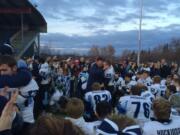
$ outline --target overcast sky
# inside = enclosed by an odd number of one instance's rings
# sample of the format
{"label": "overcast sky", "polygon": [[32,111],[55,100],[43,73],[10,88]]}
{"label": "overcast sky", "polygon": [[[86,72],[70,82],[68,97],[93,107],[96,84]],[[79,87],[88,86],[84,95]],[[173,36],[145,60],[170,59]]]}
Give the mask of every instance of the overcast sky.
{"label": "overcast sky", "polygon": [[[76,50],[78,47],[80,51],[86,50],[93,45],[103,46],[108,44],[112,44],[117,50],[116,54],[124,49],[137,49],[138,30],[139,18],[139,4],[140,0],[31,0],[32,3],[37,3],[39,11],[43,14],[48,24],[48,33],[41,36],[42,44],[50,44],[57,47],[62,48],[72,48],[72,50]],[[168,42],[173,38],[180,38],[180,0],[144,0],[142,33],[143,35],[142,39],[143,41],[143,48],[151,48],[159,44]]]}

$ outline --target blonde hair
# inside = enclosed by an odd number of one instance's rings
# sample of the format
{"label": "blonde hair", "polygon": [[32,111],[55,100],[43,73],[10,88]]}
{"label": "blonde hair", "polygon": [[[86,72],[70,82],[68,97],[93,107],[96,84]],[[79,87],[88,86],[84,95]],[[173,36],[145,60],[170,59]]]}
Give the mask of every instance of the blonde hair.
{"label": "blonde hair", "polygon": [[163,98],[159,98],[155,100],[154,99],[153,106],[153,110],[155,115],[157,119],[164,120],[166,120],[170,118],[171,110],[171,105],[169,101]]}
{"label": "blonde hair", "polygon": [[172,106],[172,107],[176,108],[180,108],[180,96],[178,95],[173,95],[171,96],[170,96],[169,100]]}
{"label": "blonde hair", "polygon": [[161,81],[161,77],[159,76],[154,76],[153,80],[155,84],[156,83],[160,83]]}
{"label": "blonde hair", "polygon": [[71,98],[68,102],[66,106],[66,112],[69,117],[74,118],[76,119],[81,117],[83,115],[84,111],[84,105],[82,100],[77,98]]}
{"label": "blonde hair", "polygon": [[101,86],[100,83],[96,82],[92,84],[92,90],[101,90]]}

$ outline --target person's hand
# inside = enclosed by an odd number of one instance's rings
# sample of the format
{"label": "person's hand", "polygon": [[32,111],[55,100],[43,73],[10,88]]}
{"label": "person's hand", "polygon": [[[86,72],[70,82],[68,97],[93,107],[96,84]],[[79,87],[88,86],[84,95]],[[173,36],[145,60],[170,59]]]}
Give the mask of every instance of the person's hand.
{"label": "person's hand", "polygon": [[0,118],[0,131],[2,131],[6,130],[11,129],[14,116],[15,113],[17,109],[15,105],[18,94],[18,91],[15,91],[12,95],[10,100],[6,105],[3,110],[2,114]]}

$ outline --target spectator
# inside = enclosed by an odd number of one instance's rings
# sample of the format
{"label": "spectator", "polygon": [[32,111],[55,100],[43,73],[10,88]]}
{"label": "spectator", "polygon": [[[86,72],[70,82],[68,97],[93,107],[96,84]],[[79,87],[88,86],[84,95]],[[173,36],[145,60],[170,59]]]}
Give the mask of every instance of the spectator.
{"label": "spectator", "polygon": [[171,74],[171,70],[167,63],[165,59],[162,59],[161,62],[161,66],[160,70],[161,76],[162,78],[166,78],[167,76]]}

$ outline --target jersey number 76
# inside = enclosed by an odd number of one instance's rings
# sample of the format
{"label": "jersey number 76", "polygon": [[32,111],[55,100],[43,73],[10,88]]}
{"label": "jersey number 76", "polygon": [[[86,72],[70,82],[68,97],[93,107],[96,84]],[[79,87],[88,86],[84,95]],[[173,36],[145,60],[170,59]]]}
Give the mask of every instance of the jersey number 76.
{"label": "jersey number 76", "polygon": [[136,105],[136,108],[134,114],[134,118],[137,118],[139,114],[141,107],[143,107],[144,112],[144,116],[147,118],[149,118],[150,114],[150,105],[149,104],[144,102],[145,103],[137,102],[132,102],[133,105]]}

